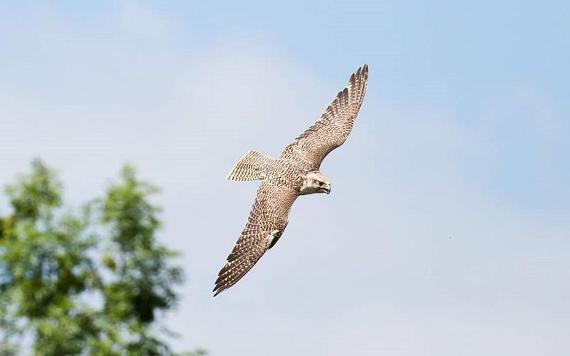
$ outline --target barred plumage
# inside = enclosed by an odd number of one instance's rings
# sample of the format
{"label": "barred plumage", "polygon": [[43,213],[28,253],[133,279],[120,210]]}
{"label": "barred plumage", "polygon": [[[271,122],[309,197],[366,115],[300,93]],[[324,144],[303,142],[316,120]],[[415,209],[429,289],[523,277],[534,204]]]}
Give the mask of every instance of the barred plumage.
{"label": "barred plumage", "polygon": [[368,66],[364,65],[351,75],[347,87],[338,93],[317,122],[310,127],[285,148],[278,159],[273,159],[255,151],[250,151],[240,160],[228,175],[228,179],[241,181],[248,180],[263,180],[258,191],[246,225],[230,254],[225,265],[219,272],[214,289],[215,295],[232,286],[242,278],[256,263],[267,250],[274,246],[287,226],[290,208],[299,195],[325,192],[330,194],[330,183],[318,170],[326,155],[344,143],[351,131],[365,95],[368,76]]}
{"label": "barred plumage", "polygon": [[266,170],[273,160],[269,157],[256,151],[250,150],[241,158],[228,175],[227,179],[238,181],[259,180],[264,178]]}

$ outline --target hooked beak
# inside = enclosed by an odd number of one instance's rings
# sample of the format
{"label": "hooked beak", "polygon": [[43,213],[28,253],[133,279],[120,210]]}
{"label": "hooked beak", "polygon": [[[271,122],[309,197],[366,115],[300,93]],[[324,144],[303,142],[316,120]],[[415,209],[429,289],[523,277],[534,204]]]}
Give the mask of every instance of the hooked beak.
{"label": "hooked beak", "polygon": [[330,194],[331,190],[331,186],[332,185],[328,184],[323,188],[324,192],[327,192],[325,193]]}

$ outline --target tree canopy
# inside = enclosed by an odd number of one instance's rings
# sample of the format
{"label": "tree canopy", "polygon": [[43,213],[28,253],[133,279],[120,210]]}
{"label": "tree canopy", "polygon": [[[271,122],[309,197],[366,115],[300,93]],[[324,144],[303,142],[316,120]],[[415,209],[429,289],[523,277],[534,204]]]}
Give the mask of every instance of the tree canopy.
{"label": "tree canopy", "polygon": [[175,355],[166,340],[167,328],[159,324],[160,315],[174,307],[178,299],[175,287],[183,282],[183,270],[172,263],[177,254],[161,244],[156,238],[161,225],[160,208],[148,199],[159,190],[152,185],[138,179],[134,168],[126,165],[121,171],[119,180],[109,186],[102,196],[89,201],[76,211],[64,206],[63,187],[56,174],[41,161],[37,160],[32,163],[31,172],[20,177],[5,189],[10,210],[0,217],[0,355],[21,354],[22,350],[38,355]]}

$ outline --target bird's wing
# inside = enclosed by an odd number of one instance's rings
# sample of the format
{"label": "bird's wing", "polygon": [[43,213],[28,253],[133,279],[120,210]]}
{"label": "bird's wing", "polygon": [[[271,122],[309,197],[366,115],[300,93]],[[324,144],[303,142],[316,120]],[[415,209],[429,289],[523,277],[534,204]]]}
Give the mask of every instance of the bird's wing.
{"label": "bird's wing", "polygon": [[345,89],[339,92],[335,98],[322,115],[319,121],[310,127],[285,148],[281,154],[281,158],[287,158],[292,160],[309,162],[310,166],[314,169],[318,169],[322,161],[326,156],[330,152],[344,143],[351,131],[354,121],[357,116],[365,95],[367,85],[368,73],[368,66],[365,65],[352,74]]}
{"label": "bird's wing", "polygon": [[252,208],[246,225],[229,256],[225,265],[220,271],[215,283],[214,296],[238,282],[255,264],[267,250],[275,244],[283,232],[287,224],[289,211],[298,194],[295,190],[286,187],[274,185],[268,182],[263,182],[257,192],[256,198]]}

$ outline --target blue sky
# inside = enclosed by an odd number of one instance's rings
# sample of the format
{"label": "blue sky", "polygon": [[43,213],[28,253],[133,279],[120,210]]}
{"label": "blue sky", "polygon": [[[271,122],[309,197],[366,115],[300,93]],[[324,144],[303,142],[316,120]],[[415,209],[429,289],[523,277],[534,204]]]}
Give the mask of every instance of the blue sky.
{"label": "blue sky", "polygon": [[[61,172],[72,204],[99,194],[125,161],[137,164],[143,176],[163,187],[160,203],[165,207],[163,241],[182,251],[188,278],[180,308],[164,321],[182,336],[173,342],[180,350],[205,345],[215,355],[459,355],[559,355],[570,351],[569,328],[570,218],[570,146],[564,134],[570,130],[570,107],[567,100],[567,84],[570,80],[569,4],[559,2],[358,1],[354,2],[148,2],[144,1],[56,2],[23,1],[0,3],[0,181],[3,185],[26,169],[31,158],[39,155]],[[316,119],[357,65],[370,64],[370,85],[361,115],[347,144],[327,158],[322,168],[335,188],[330,196],[303,197],[296,202],[285,236],[236,287],[214,299],[210,292],[217,273],[243,225],[257,185],[226,182],[224,176],[242,154],[253,147],[272,156]]]}

